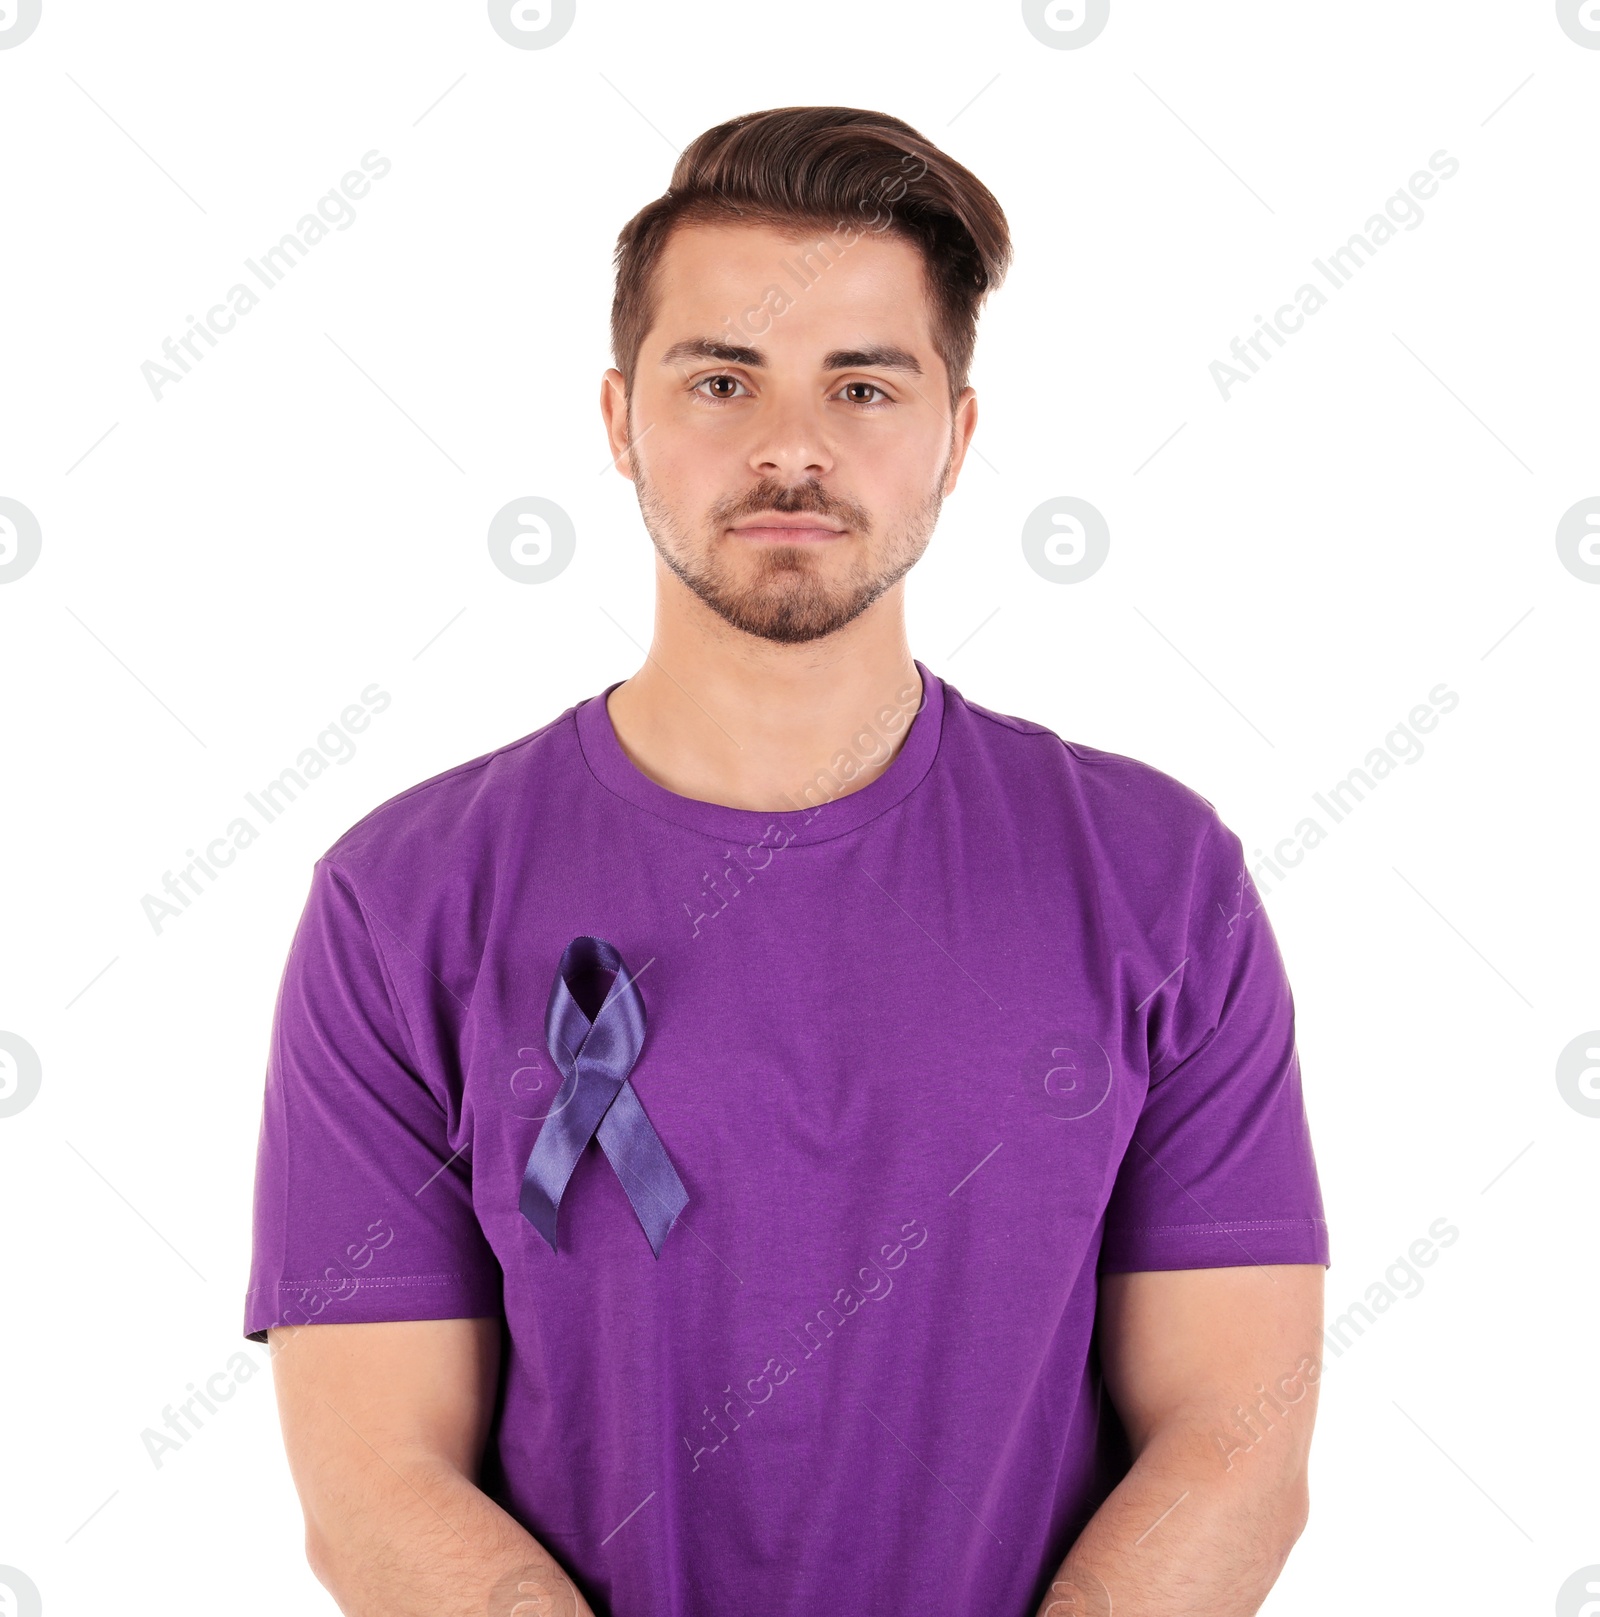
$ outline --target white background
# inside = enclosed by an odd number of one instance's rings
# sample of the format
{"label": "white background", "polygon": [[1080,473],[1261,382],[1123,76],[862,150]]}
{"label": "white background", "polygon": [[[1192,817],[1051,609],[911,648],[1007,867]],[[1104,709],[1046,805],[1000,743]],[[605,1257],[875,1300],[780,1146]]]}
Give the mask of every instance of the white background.
{"label": "white background", "polygon": [[[1330,1318],[1359,1300],[1439,1217],[1461,1236],[1326,1372],[1313,1464],[1313,1517],[1265,1611],[1553,1610],[1563,1581],[1599,1558],[1593,1192],[1600,1123],[1562,1099],[1556,1056],[1600,1020],[1595,934],[1596,636],[1600,591],[1557,559],[1557,521],[1600,488],[1596,408],[1600,54],[1570,40],[1549,4],[1123,3],[1091,46],[1046,49],[1011,5],[661,5],[589,0],[552,48],[512,49],[475,4],[45,4],[37,32],[0,56],[0,490],[39,519],[40,561],[0,591],[4,740],[0,1025],[39,1052],[42,1091],[1,1126],[0,1557],[39,1585],[47,1613],[332,1611],[302,1562],[300,1515],[282,1453],[265,1350],[241,1341],[253,1167],[271,1004],[314,858],[368,809],[415,782],[524,734],[639,666],[651,623],[652,557],[630,485],[610,470],[597,407],[616,230],[664,188],[677,149],[727,115],[802,102],[874,107],[905,118],[986,180],[1009,214],[1018,261],[979,328],[977,449],[908,588],[913,651],[972,700],[1165,769],[1210,798],[1250,851],[1276,843],[1443,681],[1460,704],[1281,884],[1262,886],[1295,988],[1302,1067],[1331,1232]],[[393,696],[348,763],[332,768],[159,935],[140,904],[374,681]],[[157,403],[139,371],[374,148],[394,167],[326,241]],[[1228,403],[1207,371],[1441,149],[1460,172]],[[1091,579],[1062,586],[1032,572],[1019,545],[1025,515],[1063,493],[1093,501],[1111,525],[1110,559]],[[489,562],[488,519],[523,494],[555,499],[577,524],[576,559],[550,583],[519,586]],[[261,1368],[182,1450],[153,1465],[140,1434],[243,1349]]]}

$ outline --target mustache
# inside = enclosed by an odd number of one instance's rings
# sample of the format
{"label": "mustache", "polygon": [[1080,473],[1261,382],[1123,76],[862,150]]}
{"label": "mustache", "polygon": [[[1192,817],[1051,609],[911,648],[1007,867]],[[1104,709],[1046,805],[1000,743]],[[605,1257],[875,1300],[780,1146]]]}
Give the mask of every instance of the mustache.
{"label": "mustache", "polygon": [[855,502],[833,496],[814,480],[786,486],[770,480],[764,481],[737,498],[720,502],[713,508],[712,517],[720,525],[726,525],[741,518],[771,512],[786,514],[813,514],[828,517],[857,530],[866,530],[871,519],[865,509]]}

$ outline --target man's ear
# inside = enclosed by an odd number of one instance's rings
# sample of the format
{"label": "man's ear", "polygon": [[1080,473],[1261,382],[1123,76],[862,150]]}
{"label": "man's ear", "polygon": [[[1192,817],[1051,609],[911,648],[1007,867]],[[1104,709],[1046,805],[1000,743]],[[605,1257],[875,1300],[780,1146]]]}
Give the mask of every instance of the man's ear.
{"label": "man's ear", "polygon": [[951,461],[942,492],[942,498],[953,493],[969,446],[975,432],[978,412],[976,390],[967,385],[958,396],[952,418],[952,440]]}
{"label": "man's ear", "polygon": [[631,482],[633,476],[628,455],[630,436],[630,407],[625,380],[621,372],[613,366],[603,374],[600,400],[601,412],[615,469]]}

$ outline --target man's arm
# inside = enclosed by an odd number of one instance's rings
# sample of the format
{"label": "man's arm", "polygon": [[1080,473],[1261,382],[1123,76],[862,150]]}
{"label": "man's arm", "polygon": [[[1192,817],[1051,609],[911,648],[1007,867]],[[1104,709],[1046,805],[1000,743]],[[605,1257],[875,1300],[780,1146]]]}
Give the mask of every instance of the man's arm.
{"label": "man's arm", "polygon": [[1107,1390],[1129,1436],[1135,1463],[1085,1527],[1055,1577],[1035,1617],[1172,1617],[1250,1617],[1266,1598],[1308,1518],[1307,1462],[1321,1367],[1324,1268],[1317,1264],[1288,1264],[1110,1274],[1101,1277],[1097,1330]]}
{"label": "man's arm", "polygon": [[558,1617],[593,1617],[592,1610],[558,1564],[530,1534],[475,1486],[498,1385],[501,1321],[481,1318],[271,1328],[267,1335],[288,1462],[305,1514],[307,1563],[349,1617],[508,1617],[515,1609]]}

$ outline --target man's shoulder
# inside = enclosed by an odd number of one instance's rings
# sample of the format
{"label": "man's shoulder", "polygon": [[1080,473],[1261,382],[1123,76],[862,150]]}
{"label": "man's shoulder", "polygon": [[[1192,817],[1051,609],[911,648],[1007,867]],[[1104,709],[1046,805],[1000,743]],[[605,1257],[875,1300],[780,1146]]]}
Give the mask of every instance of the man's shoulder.
{"label": "man's shoulder", "polygon": [[1016,771],[1026,782],[1030,795],[1043,788],[1051,800],[1065,800],[1090,818],[1107,826],[1147,834],[1159,829],[1175,842],[1191,847],[1219,821],[1216,806],[1187,782],[1138,757],[1069,739],[1047,725],[985,707],[961,695],[959,704],[975,721],[969,727],[976,743],[993,751],[1009,772]]}
{"label": "man's shoulder", "polygon": [[518,823],[539,816],[538,789],[569,763],[572,706],[534,731],[429,776],[383,800],[340,834],[320,857],[359,880],[416,883],[468,868],[484,852],[493,852]]}

